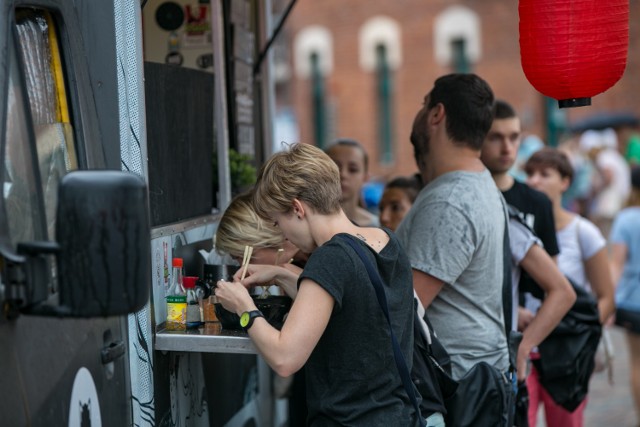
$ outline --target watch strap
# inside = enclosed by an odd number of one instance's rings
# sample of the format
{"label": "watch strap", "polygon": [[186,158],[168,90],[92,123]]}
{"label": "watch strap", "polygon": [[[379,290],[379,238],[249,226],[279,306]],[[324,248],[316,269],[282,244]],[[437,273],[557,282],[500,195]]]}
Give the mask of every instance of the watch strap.
{"label": "watch strap", "polygon": [[247,325],[243,327],[243,328],[245,332],[249,330],[253,324],[254,320],[259,317],[264,317],[263,313],[259,310],[255,310],[248,312],[249,318]]}

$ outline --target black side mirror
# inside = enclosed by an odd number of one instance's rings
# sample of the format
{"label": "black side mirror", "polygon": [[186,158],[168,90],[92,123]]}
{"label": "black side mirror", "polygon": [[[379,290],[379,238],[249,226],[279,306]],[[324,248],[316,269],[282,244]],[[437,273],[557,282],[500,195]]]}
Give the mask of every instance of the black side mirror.
{"label": "black side mirror", "polygon": [[57,260],[60,306],[57,314],[78,317],[109,316],[130,313],[141,309],[149,299],[150,251],[150,233],[147,191],[145,181],[134,173],[101,170],[97,171],[74,171],[63,177],[59,189],[56,231],[56,237],[59,248]]}

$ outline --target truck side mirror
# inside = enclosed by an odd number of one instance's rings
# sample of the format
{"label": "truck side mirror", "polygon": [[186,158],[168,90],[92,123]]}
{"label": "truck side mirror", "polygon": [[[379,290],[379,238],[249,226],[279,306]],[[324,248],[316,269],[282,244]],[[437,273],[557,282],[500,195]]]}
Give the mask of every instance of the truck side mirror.
{"label": "truck side mirror", "polygon": [[146,183],[142,178],[132,173],[117,171],[89,170],[70,172],[62,178],[59,189],[56,229],[56,239],[59,246],[57,262],[60,303],[59,315],[78,317],[109,316],[130,313],[141,309],[149,299],[150,251],[150,231]]}

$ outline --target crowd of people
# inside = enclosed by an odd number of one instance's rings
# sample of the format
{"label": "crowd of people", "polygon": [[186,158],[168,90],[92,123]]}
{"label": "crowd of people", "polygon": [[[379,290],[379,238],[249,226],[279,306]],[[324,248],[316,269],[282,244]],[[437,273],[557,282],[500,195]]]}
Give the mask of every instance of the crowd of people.
{"label": "crowd of people", "polygon": [[[432,403],[427,411],[416,408],[396,367],[396,344],[410,366],[413,352],[414,298],[424,307],[433,330],[450,357],[452,378],[460,380],[482,361],[503,372],[506,384],[511,388],[510,363],[517,367],[513,381],[529,392],[529,406],[521,425],[536,426],[539,405],[543,405],[548,426],[582,426],[587,396],[573,412],[557,404],[541,383],[535,361],[540,359],[538,348],[573,306],[578,286],[594,296],[602,325],[608,323],[622,310],[615,322],[628,330],[632,364],[632,392],[640,410],[640,172],[623,157],[627,146],[615,151],[626,163],[628,189],[619,192],[622,178],[609,150],[586,140],[594,134],[583,135],[577,145],[594,149],[582,157],[567,144],[561,148],[541,147],[521,164],[527,182],[514,178],[522,132],[517,114],[507,102],[495,99],[490,86],[476,74],[451,74],[437,78],[414,119],[411,136],[418,174],[393,178],[385,186],[379,205],[379,217],[366,210],[361,203],[361,190],[368,177],[368,155],[360,143],[350,139],[339,139],[325,151],[307,144],[296,143],[270,157],[261,168],[254,189],[234,199],[222,217],[217,234],[216,249],[239,259],[244,245],[256,246],[246,277],[217,283],[216,295],[226,309],[251,318],[245,329],[261,355],[279,376],[287,377],[303,369],[305,388],[291,392],[300,398],[290,403],[301,411],[290,425],[422,425],[443,427],[447,418],[446,402],[421,396]],[[266,322],[250,296],[249,288],[267,283],[279,285],[294,301],[281,331]],[[388,325],[365,265],[347,240],[353,238],[380,275],[388,303]],[[503,252],[510,254],[512,311],[505,319],[503,309]],[[591,164],[590,180],[599,182],[588,198],[574,191],[581,164]],[[515,360],[510,362],[509,339],[505,324],[522,333]],[[578,210],[575,206],[594,207],[593,211]],[[509,235],[509,248],[503,245],[505,233]],[[629,207],[621,200],[630,195]]]}

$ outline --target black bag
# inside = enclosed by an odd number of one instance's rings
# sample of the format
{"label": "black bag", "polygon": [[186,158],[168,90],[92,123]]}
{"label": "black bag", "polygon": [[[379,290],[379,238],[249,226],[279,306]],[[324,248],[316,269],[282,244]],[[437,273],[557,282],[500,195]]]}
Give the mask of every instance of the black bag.
{"label": "black bag", "polygon": [[515,372],[517,349],[521,339],[521,334],[511,330],[512,302],[511,269],[511,259],[508,232],[508,222],[505,222],[505,229],[503,243],[503,275],[502,292],[503,312],[505,327],[504,331],[509,352],[509,372],[505,373],[500,371],[492,365],[482,362],[475,364],[458,382],[457,390],[452,396],[444,400],[447,411],[445,418],[446,425],[458,427],[474,426],[493,427],[512,427],[515,413]]}
{"label": "black bag", "polygon": [[[432,326],[420,303],[416,299],[417,312],[414,331],[415,336],[414,341],[420,343],[414,347],[414,363],[418,362],[418,366],[425,365],[429,366],[432,373],[436,381],[436,385],[439,390],[439,395],[444,399],[450,398],[456,391],[459,383],[452,378],[452,369],[450,356],[435,334]],[[420,383],[420,373],[421,369],[414,369],[417,377],[413,383]],[[426,326],[428,337],[425,337],[421,322],[422,320]],[[446,413],[446,408],[441,411],[444,416]],[[426,345],[426,354],[422,349]]]}
{"label": "black bag", "polygon": [[478,362],[464,376],[458,380],[458,388],[455,394],[444,402],[448,411],[445,417],[446,425],[459,427],[472,426],[503,427],[511,427],[513,410],[509,409],[515,407],[511,382],[507,377],[493,366],[485,362]]}
{"label": "black bag", "polygon": [[529,397],[528,390],[526,385],[526,381],[522,381],[522,382],[518,384],[518,387],[516,395],[515,403],[514,426],[521,427],[529,427],[528,419]]}
{"label": "black bag", "polygon": [[557,404],[570,411],[574,411],[584,399],[588,392],[589,381],[595,366],[594,360],[602,332],[596,299],[583,288],[576,285],[570,281],[577,295],[576,302],[554,330],[539,346],[540,359],[532,361],[538,371],[540,383]]}
{"label": "black bag", "polygon": [[633,310],[617,307],[615,315],[615,324],[628,330],[636,334],[640,334],[640,311]]}
{"label": "black bag", "polygon": [[411,378],[422,398],[420,405],[421,412],[425,417],[429,414],[436,412],[440,412],[444,415],[446,411],[444,404],[444,399],[454,393],[457,386],[457,382],[453,381],[450,376],[450,370],[448,373],[436,361],[431,359],[431,352],[429,343],[422,330],[417,312],[414,321],[414,338],[413,361],[411,372]]}

